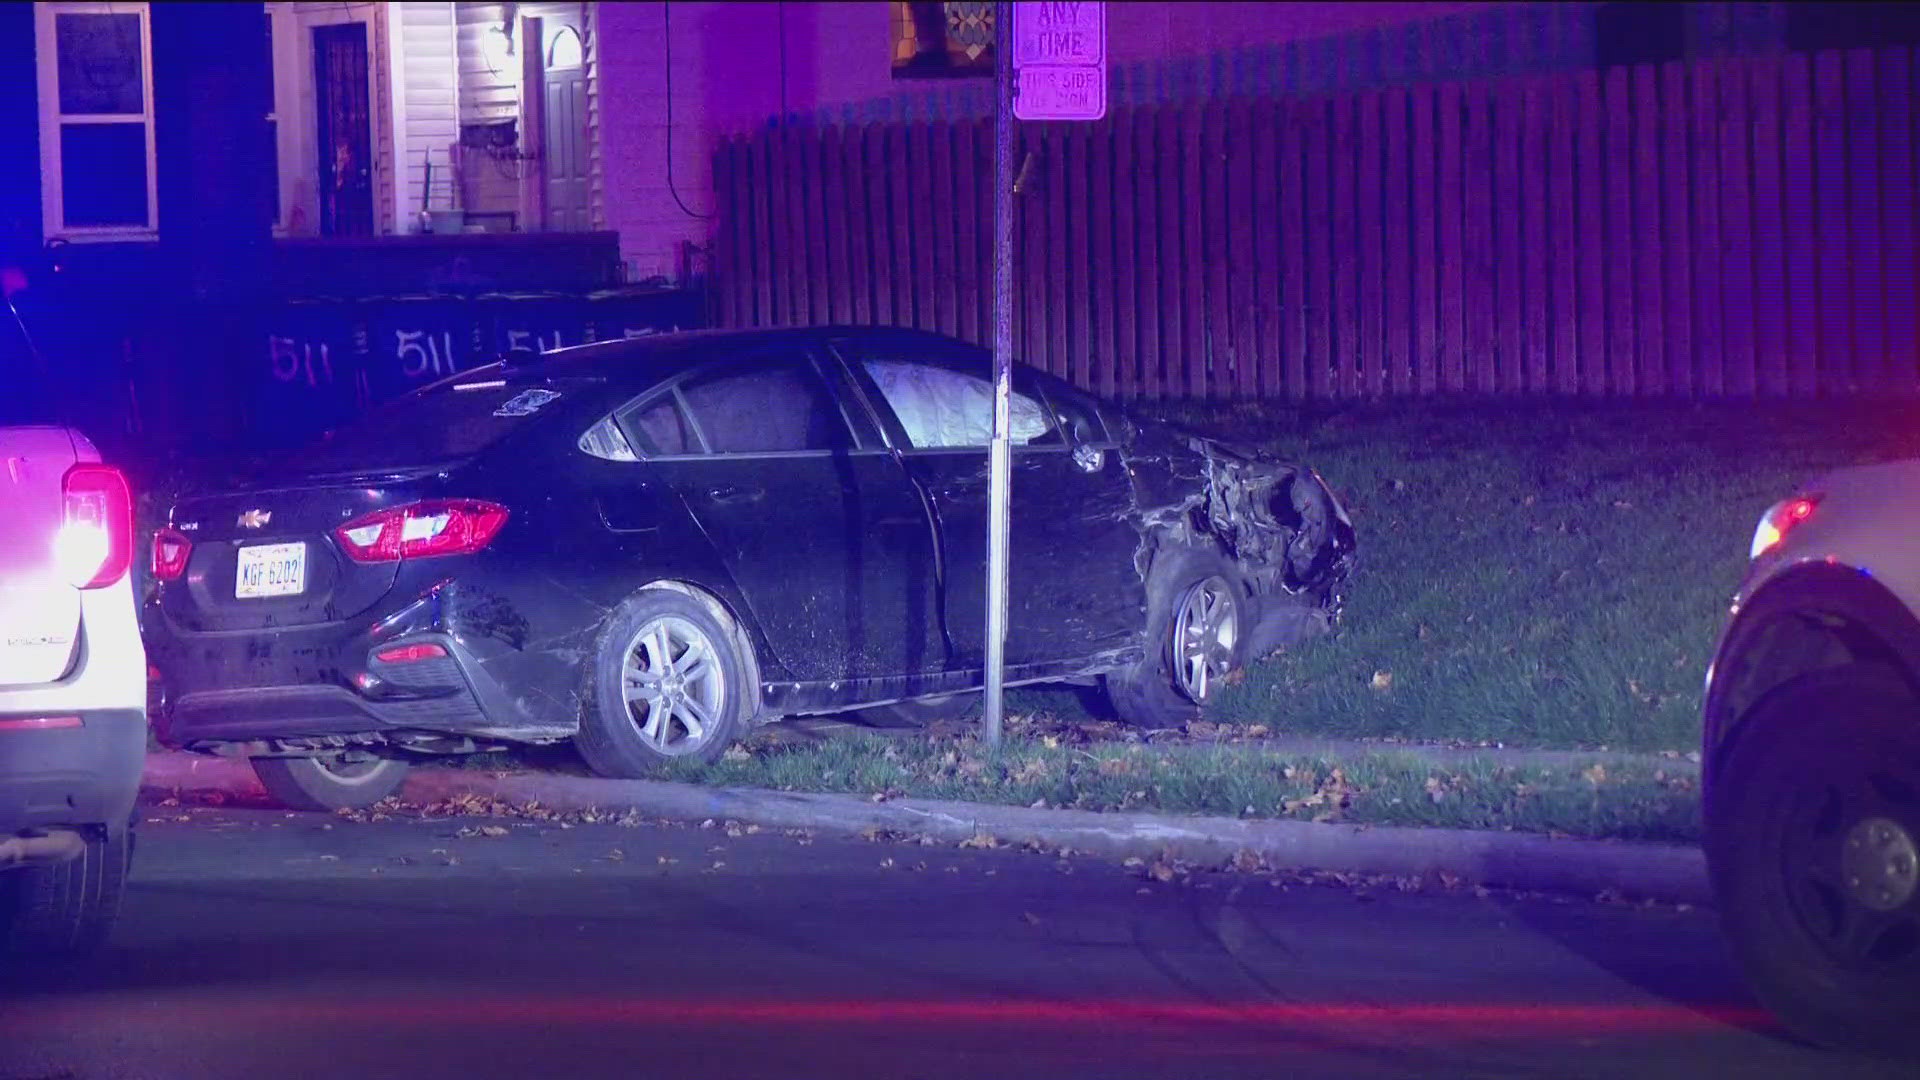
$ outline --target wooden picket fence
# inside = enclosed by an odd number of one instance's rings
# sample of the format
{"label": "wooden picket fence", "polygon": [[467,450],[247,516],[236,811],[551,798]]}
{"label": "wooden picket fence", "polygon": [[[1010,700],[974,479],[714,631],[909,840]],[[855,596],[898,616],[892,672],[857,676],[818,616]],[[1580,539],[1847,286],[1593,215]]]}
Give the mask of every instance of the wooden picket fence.
{"label": "wooden picket fence", "polygon": [[[1440,394],[1575,394],[1631,396],[1791,396],[1920,392],[1915,306],[1916,122],[1913,50],[1903,48],[1637,67],[1485,82],[1435,84],[1302,99],[1238,99],[1117,111],[1095,124],[1023,124],[1017,132],[1015,335],[1022,360],[1120,398],[1345,398]],[[714,254],[715,315],[723,326],[876,322],[930,328],[984,344],[991,334],[991,120],[774,129],[726,141],[715,155],[720,214]]]}

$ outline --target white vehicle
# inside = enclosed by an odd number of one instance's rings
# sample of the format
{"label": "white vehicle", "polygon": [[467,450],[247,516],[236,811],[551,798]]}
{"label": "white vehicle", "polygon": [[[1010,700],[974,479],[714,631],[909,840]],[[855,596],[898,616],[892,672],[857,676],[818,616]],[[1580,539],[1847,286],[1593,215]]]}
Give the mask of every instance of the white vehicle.
{"label": "white vehicle", "polygon": [[1814,482],[1766,511],[1752,540],[1750,565],[1708,676],[1704,740],[1706,848],[1724,926],[1759,998],[1801,1035],[1816,1042],[1920,1055],[1920,459],[1842,470]]}
{"label": "white vehicle", "polygon": [[146,749],[146,665],[130,572],[135,546],[129,483],[119,469],[103,464],[93,444],[77,432],[61,426],[0,427],[0,954],[63,954],[84,952],[103,941],[117,912],[131,851],[131,819]]}

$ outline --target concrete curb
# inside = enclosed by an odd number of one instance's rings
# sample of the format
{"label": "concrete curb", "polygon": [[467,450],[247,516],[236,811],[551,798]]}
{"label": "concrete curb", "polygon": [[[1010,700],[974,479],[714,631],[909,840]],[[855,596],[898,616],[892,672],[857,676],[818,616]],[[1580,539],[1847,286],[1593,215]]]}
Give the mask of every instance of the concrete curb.
{"label": "concrete curb", "polygon": [[[874,802],[857,796],[783,792],[637,780],[611,780],[555,775],[500,775],[451,769],[422,769],[411,773],[401,793],[408,802],[428,803],[468,794],[516,804],[532,801],[556,810],[631,809],[651,817],[682,820],[727,819],[774,828],[799,828],[852,835],[877,828],[959,842],[983,833],[1012,844],[1035,842],[1111,857],[1172,857],[1198,863],[1218,863],[1246,850],[1277,867],[1399,877],[1444,873],[1487,886],[1593,895],[1610,890],[1624,896],[1696,904],[1710,902],[1703,855],[1697,847],[1676,844],[1551,838],[1535,834],[1051,809],[911,799]],[[144,786],[150,794],[216,791],[241,795],[262,794],[251,769],[242,762],[175,753],[156,753],[148,757]]]}

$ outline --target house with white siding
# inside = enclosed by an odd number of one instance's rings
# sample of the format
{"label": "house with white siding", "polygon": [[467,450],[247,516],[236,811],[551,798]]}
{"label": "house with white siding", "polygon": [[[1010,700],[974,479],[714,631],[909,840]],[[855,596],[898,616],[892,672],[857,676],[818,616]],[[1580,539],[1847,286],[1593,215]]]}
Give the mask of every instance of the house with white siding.
{"label": "house with white siding", "polygon": [[[275,119],[276,127],[279,185],[275,231],[288,236],[594,230],[605,220],[592,182],[599,158],[593,127],[597,111],[595,7],[592,3],[290,3],[268,3]],[[332,150],[319,146],[320,137],[332,137]]]}

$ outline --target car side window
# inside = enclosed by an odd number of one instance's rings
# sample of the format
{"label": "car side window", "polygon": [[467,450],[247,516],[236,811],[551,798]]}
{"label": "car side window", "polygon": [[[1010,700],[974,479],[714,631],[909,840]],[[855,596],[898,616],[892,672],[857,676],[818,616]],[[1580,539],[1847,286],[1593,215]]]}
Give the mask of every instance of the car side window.
{"label": "car side window", "polygon": [[[905,361],[868,359],[863,366],[903,428],[913,448],[986,447],[992,438],[993,384],[987,380],[951,369]],[[1059,443],[1061,435],[1048,410],[1036,400],[1016,392],[1010,400],[1010,437],[1014,446],[1033,446]]]}
{"label": "car side window", "polygon": [[716,372],[696,374],[622,414],[622,420],[644,454],[655,456],[699,454],[746,454],[851,449],[854,441],[837,404],[811,364],[801,358],[779,358],[731,367]]}
{"label": "car side window", "polygon": [[1049,386],[1046,393],[1057,417],[1072,442],[1077,445],[1105,443],[1111,437],[1098,410],[1091,401],[1073,392]]}
{"label": "car side window", "polygon": [[655,456],[700,453],[700,447],[674,394],[669,393],[659,397],[628,414],[625,421],[639,443],[641,452]]}

